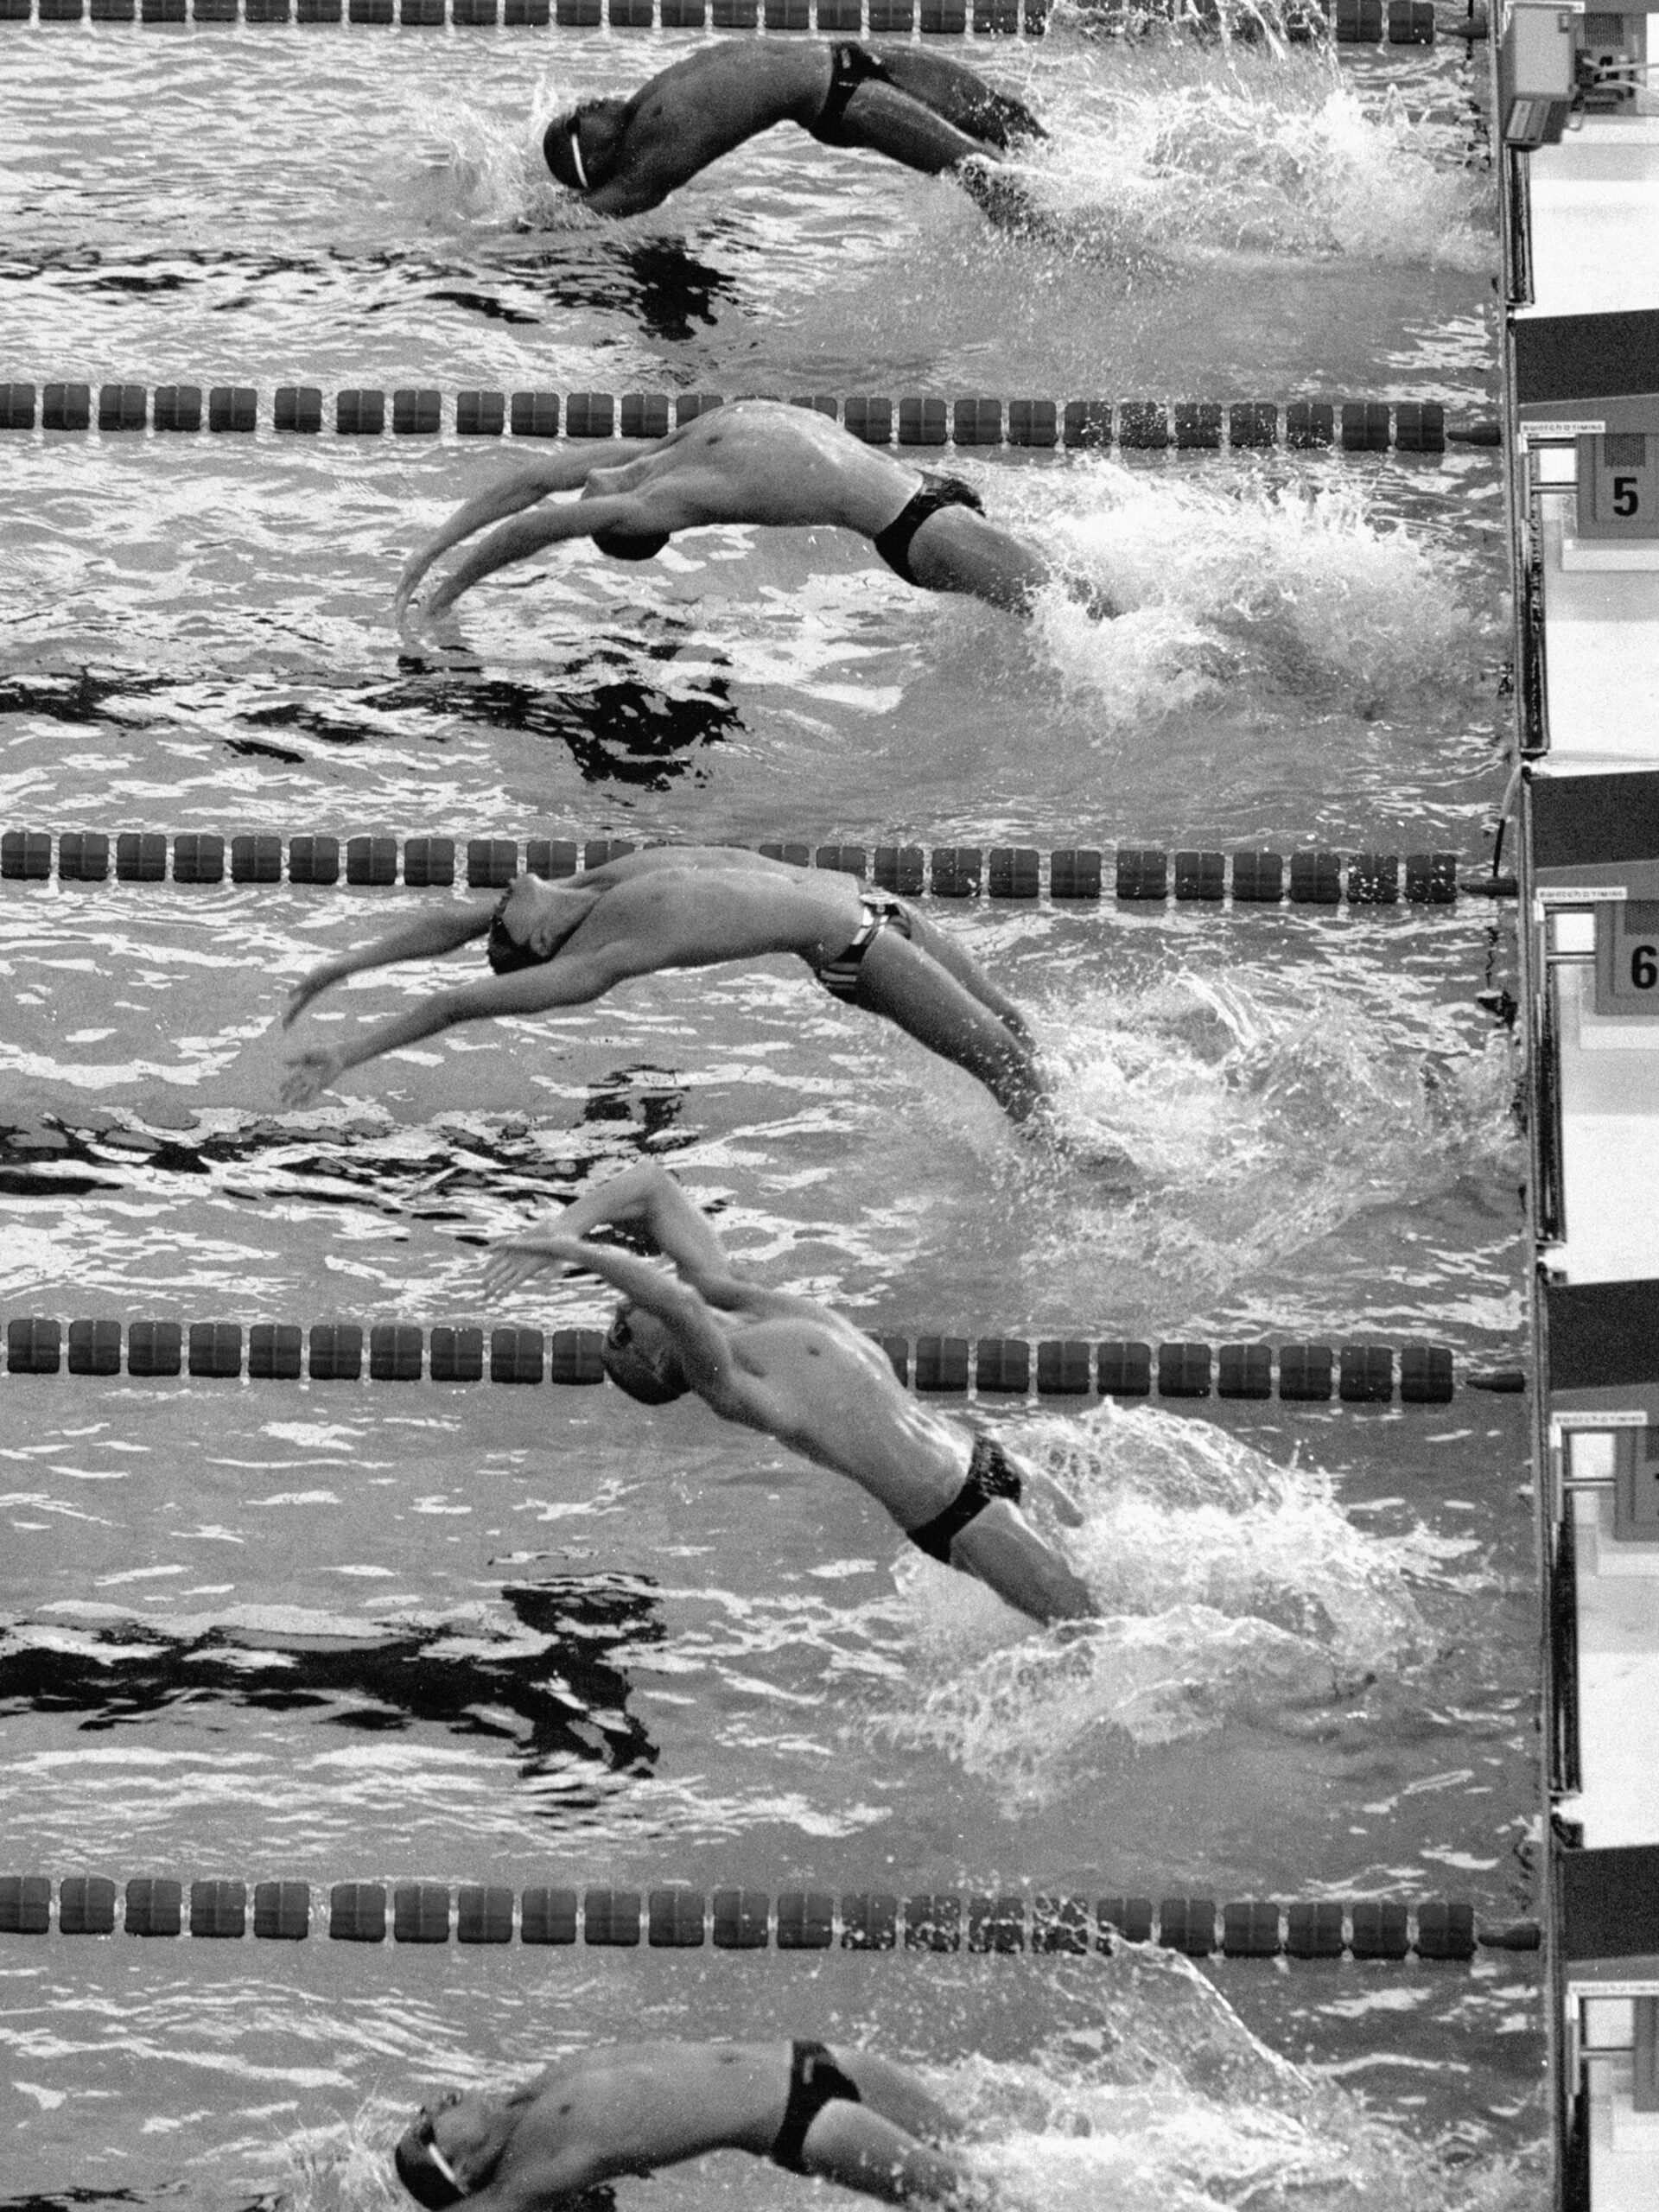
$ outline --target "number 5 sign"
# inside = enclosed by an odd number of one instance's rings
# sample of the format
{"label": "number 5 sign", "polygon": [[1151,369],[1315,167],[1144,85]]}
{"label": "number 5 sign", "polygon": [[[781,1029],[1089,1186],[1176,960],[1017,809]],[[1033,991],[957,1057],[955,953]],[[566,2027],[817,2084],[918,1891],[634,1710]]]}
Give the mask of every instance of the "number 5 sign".
{"label": "number 5 sign", "polygon": [[1659,539],[1659,435],[1637,432],[1611,432],[1599,435],[1581,435],[1578,440],[1578,535],[1585,540]]}
{"label": "number 5 sign", "polygon": [[1659,1016],[1659,900],[1630,899],[1600,904],[1597,910],[1597,957],[1596,1011],[1601,1014]]}

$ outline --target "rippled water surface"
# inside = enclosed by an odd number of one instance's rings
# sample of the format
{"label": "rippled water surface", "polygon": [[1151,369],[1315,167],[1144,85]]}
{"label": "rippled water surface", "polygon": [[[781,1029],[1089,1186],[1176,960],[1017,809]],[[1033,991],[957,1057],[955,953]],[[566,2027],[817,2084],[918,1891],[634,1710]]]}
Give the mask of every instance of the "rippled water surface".
{"label": "rippled water surface", "polygon": [[[1522,1402],[1465,1392],[1438,1408],[982,1404],[976,1415],[1071,1484],[1085,1517],[1070,1543],[1104,1617],[1072,1641],[1041,1633],[905,1546],[870,1500],[690,1402],[650,1413],[606,1390],[11,1377],[0,1446],[0,1859],[17,1872],[918,1888],[1469,1897],[1489,1921],[1529,1910],[1535,1624]],[[1033,1014],[1072,1148],[1024,1141],[975,1084],[779,961],[644,980],[559,1018],[453,1031],[300,1115],[280,1110],[283,997],[302,970],[446,893],[5,884],[0,904],[0,1287],[6,1316],[594,1324],[594,1287],[547,1282],[485,1307],[483,1247],[631,1160],[671,1164],[758,1277],[909,1332],[1448,1343],[1465,1367],[1515,1364],[1523,1330],[1512,1054],[1476,995],[1511,979],[1509,924],[1484,901],[1366,913],[977,902],[930,909]],[[404,647],[387,613],[403,554],[505,459],[472,442],[34,435],[6,435],[0,814],[39,827],[1357,848],[1489,857],[1506,569],[1493,457],[952,455],[993,512],[1110,590],[1122,618],[1096,626],[1057,591],[1028,625],[909,590],[840,532],[696,532],[644,569],[572,549],[480,589],[447,653]],[[0,29],[0,377],[571,389],[1441,398],[1456,422],[1491,409],[1491,207],[1461,60],[1442,48],[1363,57],[1103,40],[1063,17],[1048,40],[963,49],[1038,105],[1054,134],[1028,172],[1045,237],[998,239],[958,191],[776,131],[632,224],[574,214],[537,170],[540,124],[570,98],[636,83],[691,41],[652,35]],[[1537,2019],[1529,1961],[1486,1952],[1472,1968],[1114,1959],[778,1957],[79,1941],[0,1938],[0,2202],[388,2208],[385,2145],[411,2095],[637,2035],[827,2034],[910,2056],[974,2113],[978,2153],[1018,2209],[1268,2204],[1525,2212],[1543,2201]],[[798,2185],[733,2156],[618,2190],[621,2208],[784,2205]],[[308,1019],[324,1039],[410,1004],[431,969],[362,976]]]}

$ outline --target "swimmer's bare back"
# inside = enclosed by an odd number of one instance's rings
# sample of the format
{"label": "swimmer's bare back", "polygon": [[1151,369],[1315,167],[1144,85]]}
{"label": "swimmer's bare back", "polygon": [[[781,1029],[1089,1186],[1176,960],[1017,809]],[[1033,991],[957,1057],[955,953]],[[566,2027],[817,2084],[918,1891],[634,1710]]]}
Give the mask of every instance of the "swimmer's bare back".
{"label": "swimmer's bare back", "polygon": [[[423,576],[444,553],[491,524],[499,524],[430,594],[423,614],[435,620],[484,576],[555,544],[585,536],[647,547],[679,531],[726,525],[849,529],[873,541],[893,523],[922,487],[921,473],[871,448],[821,414],[778,402],[750,399],[718,408],[614,464],[594,450],[560,453],[518,462],[462,508],[411,556],[401,576],[393,607],[402,623]],[[948,505],[929,515],[910,542],[910,572],[923,588],[977,596],[1009,612],[1026,613],[1052,572],[1043,555],[967,505]],[[578,490],[576,499],[549,505],[556,493]]]}

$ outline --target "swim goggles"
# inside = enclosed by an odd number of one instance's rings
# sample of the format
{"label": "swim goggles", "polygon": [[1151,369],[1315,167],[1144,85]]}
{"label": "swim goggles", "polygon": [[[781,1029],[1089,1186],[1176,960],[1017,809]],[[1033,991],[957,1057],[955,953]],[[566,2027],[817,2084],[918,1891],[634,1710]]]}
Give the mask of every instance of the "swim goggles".
{"label": "swim goggles", "polygon": [[[434,2116],[424,2109],[398,2146],[396,2162],[402,2182],[422,2203],[429,2207],[448,2206],[462,2202],[470,2193],[435,2143]],[[435,2174],[445,2186],[446,2194],[421,2185],[429,2172]],[[405,2157],[405,2145],[411,2142],[418,2154],[418,2163]]]}

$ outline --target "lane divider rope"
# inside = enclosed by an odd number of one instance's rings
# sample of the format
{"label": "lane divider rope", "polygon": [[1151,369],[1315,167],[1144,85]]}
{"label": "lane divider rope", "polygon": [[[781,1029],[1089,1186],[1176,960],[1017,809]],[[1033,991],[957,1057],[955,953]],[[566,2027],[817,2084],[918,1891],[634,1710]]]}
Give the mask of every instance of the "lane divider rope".
{"label": "lane divider rope", "polygon": [[[166,24],[341,25],[433,29],[470,28],[674,29],[860,33],[867,27],[875,35],[920,33],[931,35],[1014,35],[1020,30],[1039,37],[1046,30],[1046,0],[1024,0],[1023,16],[1020,0],[818,0],[810,8],[808,0],[194,0],[188,14],[186,0],[38,0],[40,23],[79,22]],[[0,21],[30,22],[35,0],[0,0]]]}
{"label": "lane divider rope", "polygon": [[[671,1886],[648,1891],[529,1886],[518,1896],[505,1885],[395,1884],[363,1881],[334,1884],[327,1889],[327,1935],[330,1941],[381,1944],[389,1932],[399,1944],[510,1943],[630,1948],[689,1948],[952,1952],[1084,1955],[1113,1951],[1120,1942],[1149,1943],[1192,1957],[1469,1961],[1481,1949],[1537,1950],[1538,1923],[1482,1923],[1469,1901],[1337,1899],[1216,1901],[1212,1898],[997,1895],[787,1892]],[[49,1876],[0,1877],[0,1933],[148,1936],[245,1940],[251,1924],[256,1940],[305,1941],[312,1933],[316,1904],[310,1883],[266,1879],[250,1885],[238,1879],[192,1880],[188,1891],[177,1878],[135,1877],[120,1891],[107,1876],[65,1875],[54,1897]]]}
{"label": "lane divider rope", "polygon": [[[1460,1376],[1463,1387],[1508,1394],[1525,1389],[1521,1370],[1471,1369],[1441,1344],[1210,1344],[982,1336],[871,1332],[901,1382],[927,1395],[1013,1398],[1087,1397],[1270,1400],[1315,1403],[1388,1404],[1440,1405],[1451,1402]],[[469,1383],[589,1386],[605,1382],[601,1332],[583,1327],[544,1331],[518,1325],[483,1326],[330,1321],[311,1325],[134,1319],[124,1327],[125,1372],[131,1377],[335,1382]],[[114,1376],[123,1373],[124,1326],[118,1319],[14,1317],[6,1323],[6,1370],[10,1375]]]}
{"label": "lane divider rope", "polygon": [[[575,440],[655,439],[726,404],[723,394],[464,390],[448,395],[434,386],[395,389],[347,387],[327,398],[318,385],[279,385],[265,404],[257,385],[172,384],[149,389],[140,383],[0,382],[0,430],[87,432],[95,425],[101,434],[251,434],[266,426],[279,435],[321,435],[327,414],[334,434],[356,438],[454,435]],[[1441,402],[1306,398],[1293,401],[1001,397],[790,395],[789,403],[827,416],[860,440],[875,446],[1204,451],[1273,449],[1443,454],[1448,442],[1497,447],[1502,435],[1496,416],[1447,423]]]}
{"label": "lane divider rope", "polygon": [[[761,855],[798,865],[845,872],[901,896],[1021,900],[1099,901],[1107,898],[1147,906],[1231,900],[1236,906],[1375,906],[1453,904],[1459,896],[1514,897],[1515,877],[1479,874],[1459,879],[1459,855],[1450,851],[1344,854],[1332,850],[1168,850],[1160,847],[1065,848],[833,844],[760,842]],[[159,884],[174,884],[207,887],[287,882],[292,885],[453,889],[462,867],[467,888],[503,888],[521,872],[559,880],[642,849],[636,841],[613,839],[395,837],[308,835],[140,832],[51,831],[14,829],[0,832],[0,880],[39,883],[120,883]]]}
{"label": "lane divider rope", "polygon": [[[0,0],[0,22],[167,25],[349,25],[431,29],[480,28],[678,29],[889,34],[937,35],[1044,35],[1048,20],[1045,0]],[[1342,45],[1433,45],[1437,29],[1433,0],[1335,0],[1334,10],[1309,0],[1286,10],[1284,33],[1292,42],[1306,42],[1325,33]]]}

